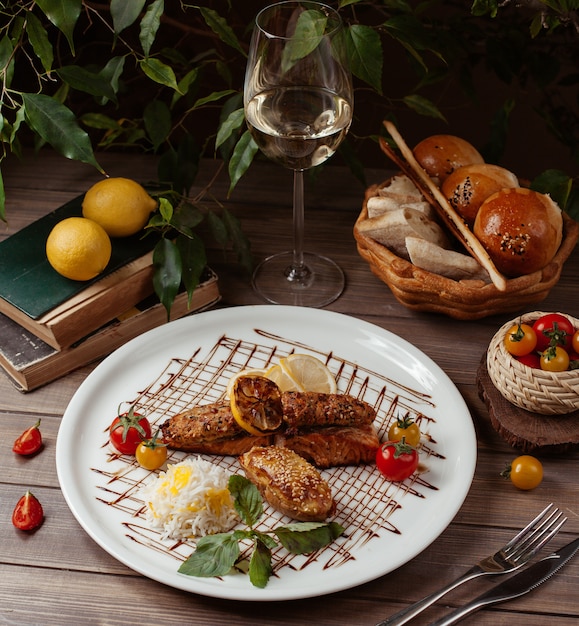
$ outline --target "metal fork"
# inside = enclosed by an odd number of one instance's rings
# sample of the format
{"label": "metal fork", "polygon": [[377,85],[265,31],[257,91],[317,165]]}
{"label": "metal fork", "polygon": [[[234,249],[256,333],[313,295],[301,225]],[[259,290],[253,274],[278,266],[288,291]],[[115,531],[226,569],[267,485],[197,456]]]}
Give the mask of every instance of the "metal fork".
{"label": "metal fork", "polygon": [[466,582],[478,577],[486,575],[504,574],[515,571],[530,561],[541,548],[556,535],[567,519],[559,508],[550,503],[541,513],[499,550],[494,554],[483,559],[454,581],[448,584],[437,591],[380,622],[375,626],[401,626],[430,606],[444,595]]}

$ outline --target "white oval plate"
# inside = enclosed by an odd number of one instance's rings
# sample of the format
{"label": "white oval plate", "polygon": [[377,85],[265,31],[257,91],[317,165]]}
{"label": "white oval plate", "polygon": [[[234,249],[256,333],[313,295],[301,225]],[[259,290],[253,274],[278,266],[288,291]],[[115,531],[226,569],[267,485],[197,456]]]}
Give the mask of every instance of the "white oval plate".
{"label": "white oval plate", "polygon": [[[476,463],[476,438],[469,410],[456,387],[439,366],[410,343],[374,325],[341,314],[315,309],[263,305],[224,309],[197,314],[163,326],[137,337],[109,356],[86,378],[66,409],[58,435],[56,455],[58,477],[66,501],[81,526],[109,554],[132,569],[152,579],[185,591],[226,599],[276,601],[318,596],[357,586],[391,572],[419,554],[444,531],[462,505],[470,487]],[[308,352],[324,360],[337,377],[339,391],[362,398],[377,408],[376,426],[383,441],[394,416],[408,412],[419,424],[424,435],[420,455],[422,472],[398,485],[385,481],[374,465],[333,468],[322,473],[331,486],[337,503],[336,521],[346,528],[345,534],[326,548],[308,557],[290,555],[282,548],[273,552],[274,575],[263,590],[252,586],[247,575],[239,572],[220,578],[198,578],[178,574],[178,566],[194,551],[194,543],[163,542],[145,523],[138,489],[154,476],[137,466],[133,458],[116,455],[107,441],[107,429],[122,402],[135,403],[156,425],[188,406],[222,399],[229,376],[246,367],[263,367],[292,352]],[[267,507],[258,529],[263,530],[290,521]],[[205,456],[234,473],[243,473],[234,457]],[[179,462],[186,454],[172,451],[168,462]]]}

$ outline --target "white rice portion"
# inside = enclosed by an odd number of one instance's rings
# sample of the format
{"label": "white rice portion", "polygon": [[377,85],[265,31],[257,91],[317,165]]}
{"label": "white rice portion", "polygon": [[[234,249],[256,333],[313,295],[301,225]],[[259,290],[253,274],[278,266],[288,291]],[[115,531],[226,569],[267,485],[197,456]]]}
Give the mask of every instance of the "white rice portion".
{"label": "white rice portion", "polygon": [[145,518],[150,527],[161,532],[161,539],[192,539],[203,536],[228,531],[241,520],[235,510],[232,497],[228,489],[229,472],[220,467],[199,457],[196,459],[189,457],[180,462],[168,465],[166,471],[162,472],[140,490],[139,494],[146,504]]}

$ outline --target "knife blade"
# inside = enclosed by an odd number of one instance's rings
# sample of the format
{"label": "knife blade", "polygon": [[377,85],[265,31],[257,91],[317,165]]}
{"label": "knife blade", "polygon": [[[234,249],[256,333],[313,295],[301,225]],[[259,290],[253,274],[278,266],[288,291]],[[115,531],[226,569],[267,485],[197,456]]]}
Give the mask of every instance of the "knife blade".
{"label": "knife blade", "polygon": [[457,609],[445,617],[430,624],[430,626],[450,626],[483,607],[516,598],[528,593],[549,579],[573,557],[579,549],[579,538],[577,538],[559,550],[551,554],[506,580],[498,584],[466,605]]}

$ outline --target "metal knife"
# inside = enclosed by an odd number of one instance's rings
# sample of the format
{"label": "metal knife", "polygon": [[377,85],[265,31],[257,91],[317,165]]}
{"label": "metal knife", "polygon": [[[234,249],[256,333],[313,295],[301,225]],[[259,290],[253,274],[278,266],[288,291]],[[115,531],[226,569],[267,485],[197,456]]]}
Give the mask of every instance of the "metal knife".
{"label": "metal knife", "polygon": [[572,558],[579,549],[579,537],[567,545],[499,584],[466,605],[457,609],[445,617],[430,624],[430,626],[450,626],[483,607],[516,598],[526,594],[550,578]]}

